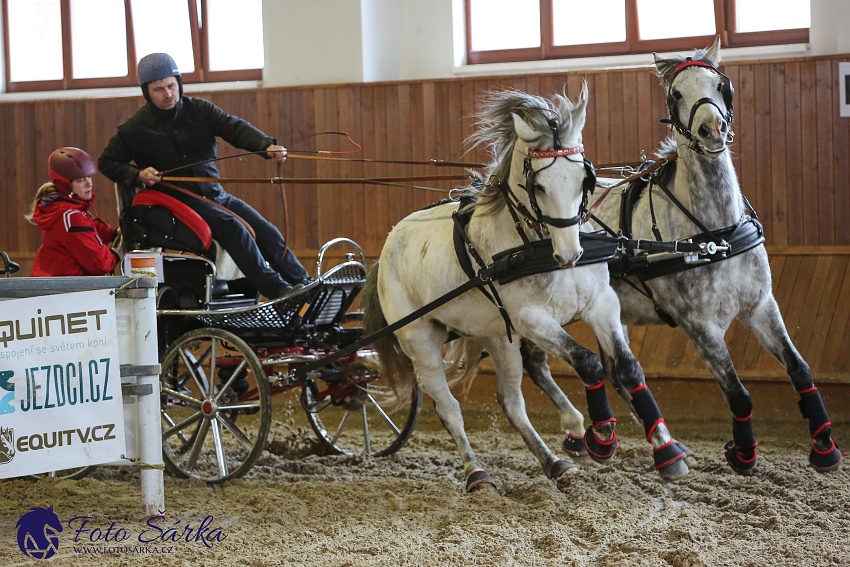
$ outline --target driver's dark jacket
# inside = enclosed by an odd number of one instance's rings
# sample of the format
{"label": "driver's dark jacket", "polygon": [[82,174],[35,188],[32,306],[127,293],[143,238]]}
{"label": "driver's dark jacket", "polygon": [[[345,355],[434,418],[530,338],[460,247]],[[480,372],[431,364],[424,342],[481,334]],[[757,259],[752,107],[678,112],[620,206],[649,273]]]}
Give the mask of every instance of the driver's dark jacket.
{"label": "driver's dark jacket", "polygon": [[[248,151],[260,151],[277,142],[243,119],[229,114],[207,100],[183,96],[174,110],[164,111],[148,102],[119,127],[99,158],[99,170],[108,178],[129,187],[137,185],[139,171],[151,166],[163,173],[175,170],[171,175],[185,177],[220,177],[214,161],[174,170],[182,166],[217,158],[217,136],[235,147]],[[223,189],[218,183],[181,183],[181,185],[214,200]]]}

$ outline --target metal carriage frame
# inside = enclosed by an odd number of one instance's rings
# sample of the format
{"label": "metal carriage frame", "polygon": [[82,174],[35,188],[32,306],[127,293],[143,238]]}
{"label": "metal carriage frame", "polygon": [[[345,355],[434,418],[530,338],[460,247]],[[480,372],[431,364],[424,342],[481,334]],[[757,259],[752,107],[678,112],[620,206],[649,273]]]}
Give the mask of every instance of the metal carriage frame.
{"label": "metal carriage frame", "polygon": [[[300,388],[300,402],[320,449],[326,453],[371,456],[388,456],[401,448],[412,434],[419,417],[422,392],[416,387],[405,400],[398,397],[381,376],[374,351],[366,345],[331,361],[330,356],[362,338],[361,314],[354,309],[367,275],[366,257],[360,245],[348,238],[333,238],[319,250],[314,281],[277,299],[262,301],[258,292],[238,273],[225,274],[205,222],[166,194],[115,185],[125,249],[124,272],[133,272],[125,260],[136,252],[149,255],[154,247],[158,262],[157,325],[162,372],[160,378],[164,460],[167,469],[176,476],[217,483],[245,476],[269,445],[273,420],[288,420],[272,402],[274,395]],[[310,363],[309,372],[297,371]]]}
{"label": "metal carriage frame", "polygon": [[[168,471],[214,484],[247,474],[267,446],[275,410],[271,400],[276,394],[300,388],[300,402],[321,449],[329,453],[369,456],[388,456],[404,446],[416,426],[421,406],[421,391],[416,387],[408,399],[400,400],[380,377],[373,350],[365,347],[301,376],[294,371],[306,363],[314,363],[361,338],[360,312],[350,311],[367,276],[366,260],[362,249],[351,239],[337,237],[324,245],[318,255],[316,281],[276,300],[246,304],[246,299],[238,294],[229,300],[203,301],[199,309],[157,308],[161,356],[161,402],[163,426],[163,455]],[[349,248],[344,260],[325,270],[323,265],[330,249],[341,246]],[[201,262],[204,270],[215,269],[206,260],[183,255],[165,257],[163,262]],[[215,285],[214,273],[209,272],[204,297],[213,297],[209,285]],[[159,292],[169,293],[168,275]]]}

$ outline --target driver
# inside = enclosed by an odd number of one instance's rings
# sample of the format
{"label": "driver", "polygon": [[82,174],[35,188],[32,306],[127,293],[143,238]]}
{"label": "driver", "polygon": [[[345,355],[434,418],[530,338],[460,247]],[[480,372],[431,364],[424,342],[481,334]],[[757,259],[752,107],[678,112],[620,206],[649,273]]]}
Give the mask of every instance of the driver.
{"label": "driver", "polygon": [[247,203],[225,191],[219,182],[185,183],[183,192],[160,185],[164,171],[180,169],[181,175],[199,177],[220,177],[215,162],[218,136],[235,147],[248,151],[264,152],[263,157],[286,160],[286,149],[270,137],[243,119],[230,115],[209,101],[184,95],[181,73],[173,59],[166,53],[153,53],[142,58],[138,65],[138,77],[146,104],[118,128],[99,158],[98,164],[102,173],[112,181],[129,186],[156,187],[195,210],[209,225],[213,236],[233,259],[237,266],[260,293],[271,299],[281,297],[313,280],[292,251],[288,249],[280,231]]}

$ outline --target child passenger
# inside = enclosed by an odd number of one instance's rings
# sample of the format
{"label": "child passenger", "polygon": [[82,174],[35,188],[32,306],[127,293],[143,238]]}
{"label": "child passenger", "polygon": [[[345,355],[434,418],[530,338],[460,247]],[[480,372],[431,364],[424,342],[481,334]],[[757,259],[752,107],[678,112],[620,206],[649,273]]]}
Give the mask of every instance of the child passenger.
{"label": "child passenger", "polygon": [[97,216],[93,206],[92,177],[97,171],[96,165],[88,153],[78,148],[63,147],[53,151],[48,160],[48,170],[50,181],[39,188],[35,196],[30,213],[24,216],[42,229],[42,244],[37,251],[31,276],[64,276],[105,275],[111,273],[119,260],[118,254],[107,245],[116,237],[116,230]]}

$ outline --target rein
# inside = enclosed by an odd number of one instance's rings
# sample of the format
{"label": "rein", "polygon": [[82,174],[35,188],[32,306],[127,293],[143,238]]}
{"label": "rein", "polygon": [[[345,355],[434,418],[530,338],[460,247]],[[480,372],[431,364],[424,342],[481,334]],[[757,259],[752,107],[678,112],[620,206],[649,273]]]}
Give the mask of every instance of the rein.
{"label": "rein", "polygon": [[[387,177],[365,178],[306,178],[284,177],[258,178],[234,178],[165,176],[162,181],[185,182],[228,183],[271,184],[289,183],[294,184],[353,184],[358,183],[378,185],[385,185],[406,182],[458,180],[469,179],[469,175],[436,175],[430,176]],[[417,188],[445,192],[444,190],[434,189],[423,187],[415,187]]]}

